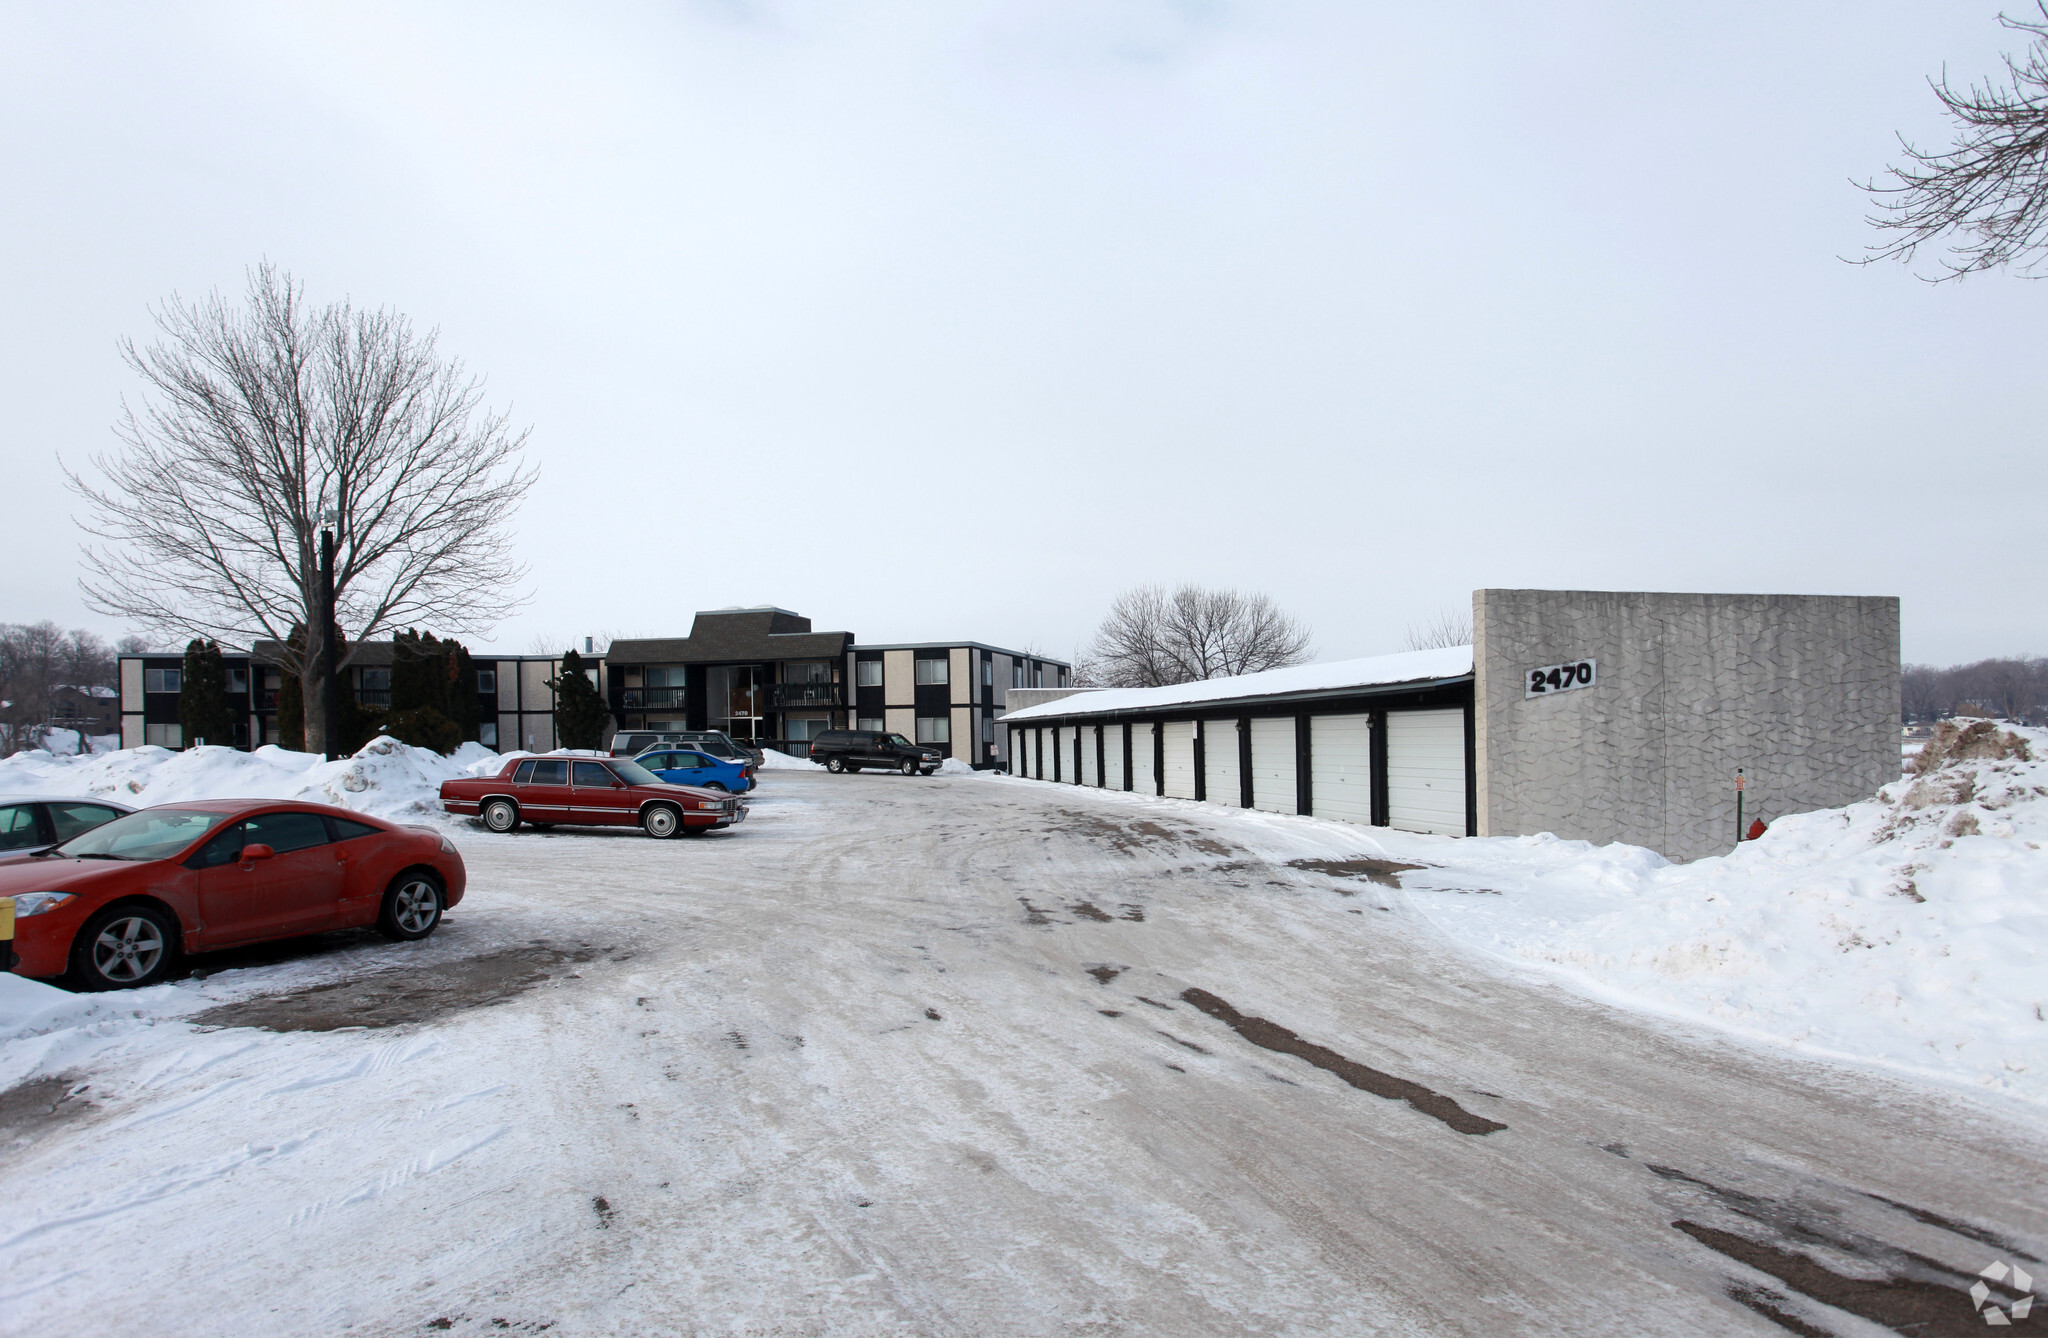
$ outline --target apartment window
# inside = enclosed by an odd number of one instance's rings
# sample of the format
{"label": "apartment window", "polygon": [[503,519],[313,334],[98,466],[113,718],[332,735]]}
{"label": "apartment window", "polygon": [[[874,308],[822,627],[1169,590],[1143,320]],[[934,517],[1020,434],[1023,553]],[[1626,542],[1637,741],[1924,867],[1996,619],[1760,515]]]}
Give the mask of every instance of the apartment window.
{"label": "apartment window", "polygon": [[856,662],[856,685],[863,687],[880,687],[883,683],[883,662],[879,660],[861,660]]}
{"label": "apartment window", "polygon": [[920,685],[943,685],[949,682],[948,671],[949,667],[948,660],[919,658],[915,663],[915,682]]}
{"label": "apartment window", "polygon": [[983,685],[992,687],[994,682],[993,658],[983,658],[982,663],[982,679]]}
{"label": "apartment window", "polygon": [[828,684],[833,681],[830,663],[820,662],[793,662],[784,665],[784,682],[792,684]]}
{"label": "apartment window", "polygon": [[921,743],[942,744],[950,742],[949,718],[945,717],[918,717],[916,721],[916,742]]}
{"label": "apartment window", "polygon": [[1034,666],[1032,672],[1032,685],[1035,689],[1044,687],[1044,670],[1042,665],[1040,666]]}
{"label": "apartment window", "polygon": [[247,668],[229,668],[226,672],[227,681],[226,690],[231,693],[244,693],[248,691],[249,685],[249,672]]}
{"label": "apartment window", "polygon": [[390,670],[386,668],[365,668],[360,671],[357,693],[359,702],[366,705],[388,705],[390,700]]}
{"label": "apartment window", "polygon": [[1025,684],[1025,664],[1020,660],[1012,663],[1011,688],[1023,688]]}
{"label": "apartment window", "polygon": [[1058,679],[1057,686],[1062,687],[1069,686],[1068,679],[1069,670],[1062,668],[1057,671]]}
{"label": "apartment window", "polygon": [[[155,693],[176,693],[181,691],[182,679],[182,669],[152,668],[145,668],[145,691]],[[179,746],[173,743],[165,746]]]}
{"label": "apartment window", "polygon": [[987,743],[993,743],[995,738],[993,717],[985,717],[982,721],[982,742]]}
{"label": "apartment window", "polygon": [[[175,723],[146,723],[144,729],[144,740],[146,744],[172,749],[182,748],[182,725]],[[162,671],[174,673],[178,671]]]}
{"label": "apartment window", "polygon": [[856,726],[858,730],[880,732],[886,729],[884,718],[878,717],[860,717]]}
{"label": "apartment window", "polygon": [[[480,695],[495,695],[497,691],[496,674],[495,670],[480,670],[476,670],[476,680],[477,690]],[[489,727],[495,732],[495,725]]]}
{"label": "apartment window", "polygon": [[494,749],[497,747],[498,735],[498,727],[495,722],[479,723],[478,730],[478,740],[481,745]]}
{"label": "apartment window", "polygon": [[686,678],[686,666],[656,666],[645,669],[643,673],[643,686],[659,688],[664,687],[681,688],[685,686]]}

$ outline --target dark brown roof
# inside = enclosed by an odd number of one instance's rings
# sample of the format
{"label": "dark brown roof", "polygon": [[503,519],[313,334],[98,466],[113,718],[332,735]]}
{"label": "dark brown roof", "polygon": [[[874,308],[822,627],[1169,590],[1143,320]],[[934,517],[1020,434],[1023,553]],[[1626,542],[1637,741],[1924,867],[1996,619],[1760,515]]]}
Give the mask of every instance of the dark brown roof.
{"label": "dark brown roof", "polygon": [[794,659],[834,658],[843,655],[853,639],[849,632],[812,633],[810,620],[782,609],[764,608],[698,612],[689,637],[612,641],[605,658],[611,664],[754,662]]}

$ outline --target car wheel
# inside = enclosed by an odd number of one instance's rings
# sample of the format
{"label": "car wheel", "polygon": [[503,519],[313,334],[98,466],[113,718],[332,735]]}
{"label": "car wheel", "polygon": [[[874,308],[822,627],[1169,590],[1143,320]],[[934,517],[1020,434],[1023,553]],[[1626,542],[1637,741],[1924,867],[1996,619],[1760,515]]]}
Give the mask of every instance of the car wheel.
{"label": "car wheel", "polygon": [[711,782],[707,782],[704,788],[716,791],[723,793],[728,792],[727,787],[721,783],[715,781]]}
{"label": "car wheel", "polygon": [[684,827],[679,812],[670,806],[659,804],[648,807],[642,815],[641,824],[647,835],[656,839],[667,839],[676,835]]}
{"label": "car wheel", "polygon": [[899,769],[904,776],[916,775],[919,769],[915,760],[906,759],[901,762]]}
{"label": "car wheel", "polygon": [[376,928],[384,937],[396,941],[412,941],[425,938],[439,925],[443,911],[443,893],[439,881],[431,874],[419,869],[400,874],[385,893]]}
{"label": "car wheel", "polygon": [[480,815],[484,826],[491,831],[499,833],[508,833],[516,829],[520,821],[517,807],[510,800],[492,800],[484,806]]}
{"label": "car wheel", "polygon": [[124,905],[105,909],[88,921],[74,942],[71,975],[82,989],[96,991],[146,986],[159,982],[168,973],[177,950],[175,922],[163,911],[152,906]]}
{"label": "car wheel", "polygon": [[825,764],[826,770],[833,774],[841,774],[847,769],[844,760],[838,757],[830,757]]}

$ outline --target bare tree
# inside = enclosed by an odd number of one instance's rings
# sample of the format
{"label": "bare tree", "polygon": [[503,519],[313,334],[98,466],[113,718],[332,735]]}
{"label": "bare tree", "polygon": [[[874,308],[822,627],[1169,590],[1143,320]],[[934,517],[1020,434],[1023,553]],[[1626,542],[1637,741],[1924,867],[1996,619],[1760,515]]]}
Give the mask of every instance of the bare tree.
{"label": "bare tree", "polygon": [[1171,592],[1160,586],[1137,587],[1118,596],[1077,667],[1076,682],[1090,685],[1128,687],[1160,686],[1256,672],[1301,663],[1309,657],[1310,632],[1264,595],[1183,585]]}
{"label": "bare tree", "polygon": [[2048,3],[2038,0],[2040,19],[2020,19],[1999,15],[2003,27],[2030,35],[2033,44],[2023,57],[2003,57],[2009,88],[1988,83],[1957,89],[1945,74],[1929,83],[1954,125],[1955,145],[1939,151],[1924,151],[1900,137],[1906,165],[1889,168],[1885,181],[1858,183],[1874,196],[1881,212],[1868,220],[1892,238],[1859,259],[1859,264],[1894,258],[1910,264],[1921,246],[1950,235],[1956,259],[1942,258],[1939,282],[2015,263],[2026,277],[2042,277],[2033,271],[2048,257]]}
{"label": "bare tree", "polygon": [[1473,627],[1469,610],[1463,611],[1453,608],[1445,608],[1425,622],[1409,626],[1405,646],[1410,651],[1468,646],[1474,644]]}
{"label": "bare tree", "polygon": [[[191,306],[174,297],[154,314],[161,338],[147,349],[124,343],[125,359],[144,384],[147,400],[140,413],[126,404],[116,431],[126,450],[94,459],[101,484],[70,474],[72,489],[90,505],[87,602],[174,643],[193,635],[245,645],[262,638],[277,644],[285,668],[305,684],[307,748],[328,751],[325,674],[319,538],[324,515],[333,517],[335,623],[359,644],[398,627],[427,623],[447,632],[485,632],[516,604],[524,569],[514,561],[505,523],[534,480],[515,459],[526,435],[510,431],[507,416],[482,408],[482,385],[395,312],[358,310],[346,302],[313,309],[291,276],[265,264],[250,273],[245,309],[215,296]],[[290,640],[294,625],[308,629],[299,646]]]}

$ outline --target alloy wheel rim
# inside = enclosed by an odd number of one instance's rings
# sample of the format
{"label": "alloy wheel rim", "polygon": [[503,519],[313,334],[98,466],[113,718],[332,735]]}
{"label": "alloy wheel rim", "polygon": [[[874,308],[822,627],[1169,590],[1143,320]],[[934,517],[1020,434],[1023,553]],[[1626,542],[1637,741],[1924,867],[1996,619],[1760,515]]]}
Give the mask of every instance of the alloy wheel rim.
{"label": "alloy wheel rim", "polygon": [[394,917],[400,927],[408,933],[419,933],[432,926],[438,916],[438,899],[432,886],[423,880],[414,880],[401,888],[395,900]]}
{"label": "alloy wheel rim", "polygon": [[100,974],[110,980],[127,982],[142,979],[155,969],[165,950],[163,934],[155,923],[141,916],[132,916],[110,923],[94,942],[94,963]]}
{"label": "alloy wheel rim", "polygon": [[675,822],[674,815],[665,809],[658,809],[649,814],[648,824],[651,830],[658,834],[664,834],[673,830]]}

